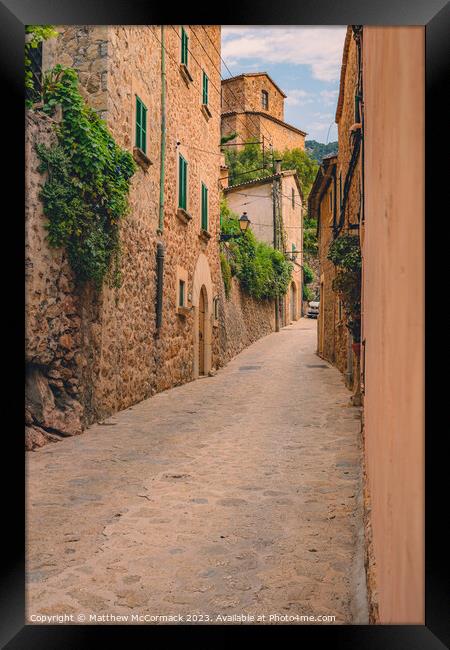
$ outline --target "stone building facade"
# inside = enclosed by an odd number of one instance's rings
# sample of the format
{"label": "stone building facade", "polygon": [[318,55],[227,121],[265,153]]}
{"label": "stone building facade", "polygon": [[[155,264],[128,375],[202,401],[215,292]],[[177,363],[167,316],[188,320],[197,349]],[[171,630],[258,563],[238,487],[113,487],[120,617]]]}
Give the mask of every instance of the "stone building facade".
{"label": "stone building facade", "polygon": [[336,155],[324,157],[308,197],[308,213],[317,219],[318,254],[320,290],[319,297],[320,305],[317,329],[318,340],[317,349],[319,356],[336,365],[344,373],[345,365],[339,353],[343,327],[345,327],[342,311],[339,304],[339,298],[332,288],[332,283],[335,276],[335,268],[332,262],[327,258],[330,245],[333,239],[333,227],[336,221]]}
{"label": "stone building facade", "polygon": [[[303,227],[303,196],[301,186],[295,170],[284,170],[275,175],[242,183],[225,188],[224,193],[229,207],[239,215],[246,210],[251,223],[251,228],[257,239],[276,246],[274,235],[274,209],[278,212],[283,235],[283,243],[278,245],[294,263],[291,283],[288,291],[280,303],[280,324],[284,326],[300,318],[302,301]],[[278,197],[274,208],[274,196]]]}
{"label": "stone building facade", "polygon": [[[220,26],[65,26],[58,28],[59,38],[45,42],[43,57],[44,70],[58,63],[74,68],[78,72],[81,90],[88,103],[103,117],[118,145],[132,152],[138,165],[129,190],[130,213],[123,221],[120,229],[122,285],[117,290],[104,286],[100,292],[75,283],[63,251],[50,250],[44,238],[42,206],[36,195],[43,180],[38,171],[34,143],[54,137],[50,119],[32,110],[27,122],[27,368],[27,415],[29,448],[41,445],[45,440],[78,433],[87,425],[166,389],[215,370],[245,345],[272,330],[273,311],[234,291],[236,306],[225,299],[219,260],[220,132]],[[157,253],[164,253],[161,309],[157,309]],[[146,139],[137,145],[137,110],[146,109]],[[180,189],[181,157],[187,170],[183,198]],[[242,314],[243,331],[235,330],[236,310]],[[188,45],[184,52],[182,44],[187,35]],[[208,93],[205,98],[205,75]]]}
{"label": "stone building facade", "polygon": [[238,145],[238,149],[244,143],[252,140],[264,143],[269,153],[271,145],[274,150],[281,151],[297,148],[304,150],[306,133],[284,121],[284,102],[286,95],[275,83],[267,73],[245,73],[222,81],[222,136],[237,132],[238,136],[229,142]]}
{"label": "stone building facade", "polygon": [[360,64],[356,39],[352,27],[348,27],[345,40],[341,70],[340,87],[335,120],[338,128],[338,155],[325,157],[319,169],[309,197],[309,211],[318,221],[319,256],[320,264],[320,309],[318,323],[318,353],[337,366],[344,375],[347,387],[353,389],[355,405],[360,402],[360,387],[359,352],[354,350],[352,337],[346,325],[346,319],[340,299],[333,291],[331,287],[335,274],[335,267],[327,258],[329,247],[332,241],[340,235],[348,234],[358,236],[362,211],[361,154],[360,81]]}

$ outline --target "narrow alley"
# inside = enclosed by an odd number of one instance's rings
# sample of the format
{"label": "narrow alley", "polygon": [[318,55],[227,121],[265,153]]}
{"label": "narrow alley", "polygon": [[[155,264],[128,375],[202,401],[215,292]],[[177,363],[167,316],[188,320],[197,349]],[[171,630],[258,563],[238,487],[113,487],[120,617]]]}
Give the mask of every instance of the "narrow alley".
{"label": "narrow alley", "polygon": [[160,393],[88,429],[84,435],[72,437],[27,456],[27,617],[56,614],[86,615],[85,623],[101,621],[101,615],[173,615],[202,614],[205,622],[216,623],[216,617],[247,614],[335,616],[334,624],[367,623],[364,565],[360,425],[360,410],[350,405],[350,395],[338,370],[315,355],[317,321],[303,319],[252,344],[216,374]]}

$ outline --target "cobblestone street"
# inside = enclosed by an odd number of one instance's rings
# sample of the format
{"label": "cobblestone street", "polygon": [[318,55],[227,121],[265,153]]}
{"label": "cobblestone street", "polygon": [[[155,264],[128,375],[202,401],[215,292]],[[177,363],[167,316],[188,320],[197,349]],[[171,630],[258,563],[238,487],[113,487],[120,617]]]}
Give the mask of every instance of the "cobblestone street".
{"label": "cobblestone street", "polygon": [[337,624],[367,622],[362,533],[360,410],[352,406],[340,372],[316,356],[316,321],[303,319],[252,344],[213,377],[206,377],[159,394],[88,429],[85,433],[27,454],[27,616],[57,614],[89,615],[185,615],[191,613],[207,615],[214,624],[218,615],[242,614],[335,616]]}

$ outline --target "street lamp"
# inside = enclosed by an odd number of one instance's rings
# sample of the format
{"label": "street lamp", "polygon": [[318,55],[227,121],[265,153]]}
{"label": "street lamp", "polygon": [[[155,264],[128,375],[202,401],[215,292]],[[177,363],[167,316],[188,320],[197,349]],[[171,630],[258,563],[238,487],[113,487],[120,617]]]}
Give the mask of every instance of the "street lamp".
{"label": "street lamp", "polygon": [[240,237],[246,232],[251,222],[245,211],[241,216],[238,221],[240,230],[240,232],[235,234],[230,234],[220,233],[219,240],[221,242]]}
{"label": "street lamp", "polygon": [[250,225],[250,221],[247,215],[247,212],[243,212],[243,213],[239,219],[239,225],[241,232],[241,233],[245,233],[249,226]]}

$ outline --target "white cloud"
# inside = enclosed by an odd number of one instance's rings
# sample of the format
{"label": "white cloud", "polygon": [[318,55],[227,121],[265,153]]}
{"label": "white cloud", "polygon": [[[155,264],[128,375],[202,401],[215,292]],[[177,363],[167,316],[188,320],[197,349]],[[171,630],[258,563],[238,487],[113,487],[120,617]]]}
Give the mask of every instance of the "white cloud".
{"label": "white cloud", "polygon": [[301,89],[294,89],[292,90],[286,90],[287,97],[285,103],[289,106],[301,106],[315,102],[315,94]]}
{"label": "white cloud", "polygon": [[339,93],[338,89],[333,89],[335,90],[324,90],[320,91],[320,97],[322,98],[324,105],[332,105],[337,103],[338,91]]}
{"label": "white cloud", "polygon": [[296,26],[250,27],[222,26],[222,56],[230,66],[247,60],[257,58],[260,62],[270,64],[285,63],[310,66],[313,78],[326,82],[339,80],[343,46],[346,31],[346,27],[312,27]]}

